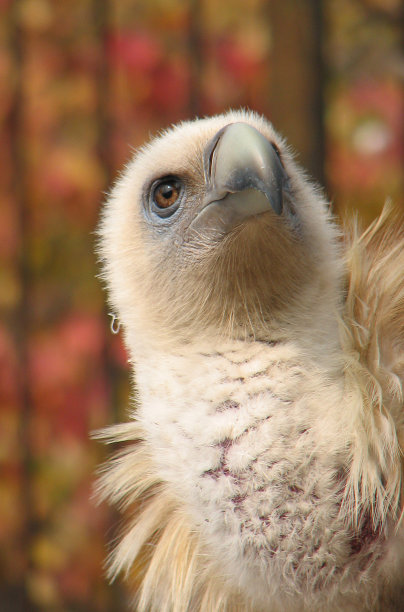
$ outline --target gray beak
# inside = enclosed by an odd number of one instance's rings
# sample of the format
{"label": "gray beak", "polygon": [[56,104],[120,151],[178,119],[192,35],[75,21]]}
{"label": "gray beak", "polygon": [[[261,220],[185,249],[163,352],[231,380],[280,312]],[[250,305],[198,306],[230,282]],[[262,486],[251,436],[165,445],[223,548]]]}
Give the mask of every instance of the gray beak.
{"label": "gray beak", "polygon": [[191,228],[197,231],[211,230],[215,232],[226,233],[249,217],[270,211],[280,215],[283,209],[283,194],[288,188],[288,178],[284,168],[273,146],[258,130],[246,123],[239,122],[228,125],[219,131],[207,145],[204,155],[204,170],[207,189],[202,208],[191,224]]}

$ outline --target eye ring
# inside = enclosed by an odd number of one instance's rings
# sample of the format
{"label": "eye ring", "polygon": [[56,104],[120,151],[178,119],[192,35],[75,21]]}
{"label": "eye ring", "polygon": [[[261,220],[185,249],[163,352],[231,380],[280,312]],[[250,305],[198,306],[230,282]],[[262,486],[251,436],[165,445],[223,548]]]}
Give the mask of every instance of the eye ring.
{"label": "eye ring", "polygon": [[166,218],[172,216],[180,206],[184,191],[184,184],[178,177],[172,176],[168,176],[157,180],[153,184],[150,191],[150,210],[162,218]]}

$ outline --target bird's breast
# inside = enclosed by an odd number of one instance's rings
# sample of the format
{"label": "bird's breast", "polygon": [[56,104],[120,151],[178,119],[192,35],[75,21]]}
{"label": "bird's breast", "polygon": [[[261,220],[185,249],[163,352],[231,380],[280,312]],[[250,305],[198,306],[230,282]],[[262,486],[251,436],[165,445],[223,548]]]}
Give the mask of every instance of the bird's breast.
{"label": "bird's breast", "polygon": [[291,597],[298,592],[322,593],[327,586],[327,597],[341,580],[350,581],[347,568],[367,566],[366,551],[353,551],[349,528],[341,515],[341,504],[346,478],[344,467],[347,463],[347,427],[337,409],[341,402],[342,386],[338,381],[331,382],[318,367],[306,363],[292,345],[237,342],[214,349],[160,357],[158,373],[152,363],[137,368],[141,398],[140,419],[145,429],[159,474],[186,507],[209,552],[218,562],[218,570],[256,599],[259,593],[263,601],[280,589]]}

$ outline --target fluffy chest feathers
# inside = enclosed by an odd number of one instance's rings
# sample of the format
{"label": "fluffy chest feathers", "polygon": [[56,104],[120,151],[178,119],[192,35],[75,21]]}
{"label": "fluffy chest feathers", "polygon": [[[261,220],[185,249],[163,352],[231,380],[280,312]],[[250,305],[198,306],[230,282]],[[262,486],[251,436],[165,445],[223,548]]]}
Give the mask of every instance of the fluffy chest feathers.
{"label": "fluffy chest feathers", "polygon": [[388,212],[363,237],[346,235],[343,256],[339,231],[318,191],[307,181],[273,127],[257,115],[240,112],[183,124],[163,134],[135,156],[110,196],[100,228],[102,259],[112,305],[122,323],[136,379],[136,402],[129,422],[100,432],[101,439],[126,445],[106,466],[99,485],[100,495],[123,507],[129,515],[129,526],[109,558],[109,576],[114,577],[122,570],[133,579],[139,611],[188,612],[285,612],[399,610],[403,585],[403,537],[400,522],[403,431],[404,237],[401,223],[391,224]]}
{"label": "fluffy chest feathers", "polygon": [[[346,591],[355,590],[349,570],[371,565],[382,552],[375,536],[364,543],[353,539],[352,525],[347,525],[341,512],[350,449],[347,431],[350,423],[339,410],[342,402],[348,402],[342,381],[333,379],[316,364],[308,362],[293,345],[237,342],[218,347],[214,352],[187,350],[182,355],[160,356],[138,369],[138,383],[142,393],[138,417],[158,472],[176,493],[180,504],[185,504],[207,552],[214,560],[219,550],[215,571],[236,590],[240,588],[262,606],[273,600],[291,609],[296,590],[301,591],[312,609],[325,603],[320,591],[327,584],[327,599],[343,585]],[[160,365],[156,374],[155,362]]]}
{"label": "fluffy chest feathers", "polygon": [[[317,445],[325,445],[332,452],[339,453],[346,443],[342,424],[335,426],[342,418],[334,416],[344,391],[340,379],[332,380],[313,363],[302,363],[303,357],[293,345],[237,341],[216,345],[213,351],[206,346],[186,348],[176,354],[154,354],[150,360],[146,360],[136,369],[140,397],[138,418],[148,437],[151,448],[157,448],[156,458],[165,477],[180,487],[185,481],[199,491],[205,490],[207,500],[221,481],[236,488],[233,497],[247,493],[236,490],[238,486],[248,487],[247,475],[253,473],[252,466],[257,464],[256,480],[261,469],[284,459],[291,464],[291,471],[306,471]],[[285,482],[285,486],[293,486],[293,482]],[[291,472],[290,479],[297,479]],[[261,476],[265,481],[264,469]],[[280,485],[274,482],[275,489]]]}

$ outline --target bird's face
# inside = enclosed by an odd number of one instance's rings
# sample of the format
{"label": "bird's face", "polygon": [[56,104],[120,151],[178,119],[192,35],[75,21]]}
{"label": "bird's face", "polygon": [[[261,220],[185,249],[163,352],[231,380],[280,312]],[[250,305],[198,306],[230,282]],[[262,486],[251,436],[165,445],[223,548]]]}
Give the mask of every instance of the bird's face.
{"label": "bird's face", "polygon": [[147,341],[194,340],[197,335],[224,334],[239,338],[252,337],[263,339],[290,321],[315,311],[317,297],[335,289],[339,272],[335,256],[335,231],[328,218],[325,204],[319,194],[304,178],[282,140],[268,122],[254,114],[235,112],[216,117],[182,124],[164,133],[138,152],[115,187],[107,205],[101,226],[102,252],[113,305],[131,337],[147,336]]}

